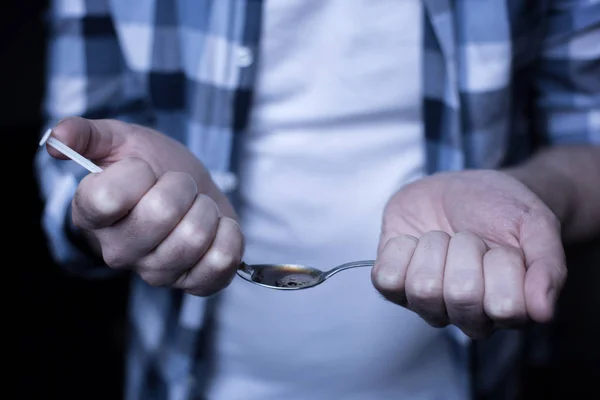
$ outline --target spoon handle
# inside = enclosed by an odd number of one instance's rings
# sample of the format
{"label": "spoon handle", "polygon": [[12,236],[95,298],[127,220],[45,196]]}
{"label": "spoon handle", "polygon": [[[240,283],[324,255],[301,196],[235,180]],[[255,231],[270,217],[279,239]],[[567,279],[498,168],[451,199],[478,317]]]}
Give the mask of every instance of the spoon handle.
{"label": "spoon handle", "polygon": [[363,261],[356,261],[343,264],[336,267],[328,271],[323,274],[323,279],[327,279],[337,273],[344,270],[352,268],[363,267],[373,267],[374,263],[374,260],[365,260]]}

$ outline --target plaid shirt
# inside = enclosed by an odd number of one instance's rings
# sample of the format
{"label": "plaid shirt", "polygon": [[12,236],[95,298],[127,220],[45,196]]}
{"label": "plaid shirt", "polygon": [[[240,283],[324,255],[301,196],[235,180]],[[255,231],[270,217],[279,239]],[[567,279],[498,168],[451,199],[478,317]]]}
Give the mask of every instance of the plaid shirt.
{"label": "plaid shirt", "polygon": [[[424,89],[423,100],[428,172],[474,168],[494,168],[519,161],[540,146],[579,143],[600,143],[600,0],[424,0]],[[54,0],[48,15],[50,29],[47,98],[45,104],[49,127],[65,116],[78,115],[93,118],[115,118],[151,126],[183,142],[211,171],[235,171],[235,138],[245,129],[257,66],[262,7],[261,0]],[[196,377],[202,374],[201,340],[212,298],[204,299],[149,286],[134,277],[131,296],[131,343],[128,366],[127,399],[187,399],[195,395]],[[85,173],[76,165],[51,159],[44,150],[39,152],[36,162],[41,190],[46,203],[43,222],[54,258],[71,271],[90,276],[103,276],[109,270],[85,255],[68,234],[68,207],[78,181]]]}

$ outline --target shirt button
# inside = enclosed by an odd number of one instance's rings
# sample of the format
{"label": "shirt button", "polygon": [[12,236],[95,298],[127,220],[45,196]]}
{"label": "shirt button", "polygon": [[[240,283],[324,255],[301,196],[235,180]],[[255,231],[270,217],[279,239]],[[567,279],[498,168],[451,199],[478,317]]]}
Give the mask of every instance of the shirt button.
{"label": "shirt button", "polygon": [[251,49],[247,47],[240,47],[238,50],[238,55],[237,53],[238,61],[238,66],[242,68],[248,67],[252,64],[254,60],[253,53]]}

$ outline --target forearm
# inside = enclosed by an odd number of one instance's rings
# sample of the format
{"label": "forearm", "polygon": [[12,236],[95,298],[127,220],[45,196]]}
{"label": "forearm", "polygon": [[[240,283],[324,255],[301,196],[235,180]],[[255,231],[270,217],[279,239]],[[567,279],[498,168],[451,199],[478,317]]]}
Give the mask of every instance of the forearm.
{"label": "forearm", "polygon": [[505,171],[520,180],[542,199],[558,217],[562,224],[563,236],[566,242],[571,242],[585,239],[600,233],[600,146],[558,146],[541,151],[529,160],[517,167]]}

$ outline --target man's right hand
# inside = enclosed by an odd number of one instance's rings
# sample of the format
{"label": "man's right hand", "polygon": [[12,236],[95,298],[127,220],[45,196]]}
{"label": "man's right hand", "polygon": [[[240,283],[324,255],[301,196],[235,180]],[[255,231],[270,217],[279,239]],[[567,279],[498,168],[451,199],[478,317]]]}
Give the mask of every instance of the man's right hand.
{"label": "man's right hand", "polygon": [[[211,179],[210,175],[198,159],[181,144],[151,129],[114,120],[90,120],[74,117],[62,121],[53,130],[53,136],[103,168],[102,172],[88,175],[80,183],[72,202],[72,221],[84,231],[92,246],[98,250],[109,267],[133,269],[146,282],[155,286],[168,286],[181,289],[194,295],[207,296],[227,286],[233,278],[242,257],[244,242],[233,208]],[[49,146],[48,153],[57,158],[66,158]]]}

